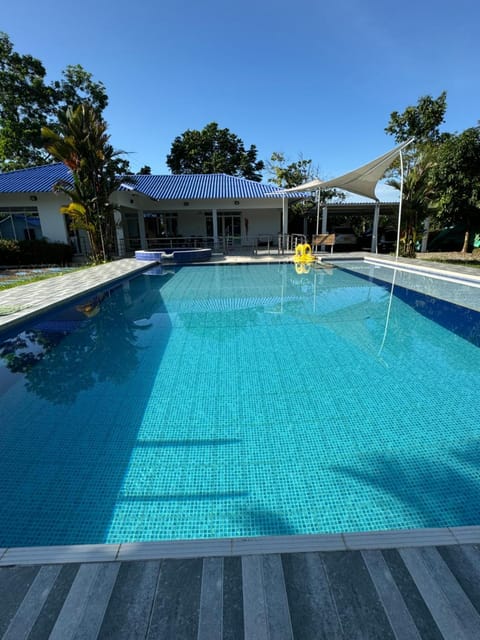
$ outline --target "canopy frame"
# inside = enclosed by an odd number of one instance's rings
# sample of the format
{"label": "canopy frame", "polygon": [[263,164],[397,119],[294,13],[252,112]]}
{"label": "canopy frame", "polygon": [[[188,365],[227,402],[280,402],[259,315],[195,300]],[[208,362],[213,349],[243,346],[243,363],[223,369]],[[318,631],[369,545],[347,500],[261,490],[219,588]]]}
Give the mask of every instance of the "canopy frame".
{"label": "canopy frame", "polygon": [[[401,222],[404,178],[403,150],[415,140],[411,138],[388,152],[368,163],[354,170],[333,179],[323,181],[316,179],[285,190],[285,192],[298,192],[317,191],[317,235],[318,231],[321,201],[320,191],[330,188],[338,188],[373,200],[378,203],[380,202],[374,193],[378,182],[395,160],[398,154],[400,161],[400,194],[397,231],[397,241],[395,259],[398,260]],[[373,229],[372,238],[372,251],[373,249],[373,241],[375,237],[375,246],[378,231],[378,216],[374,217],[374,223],[377,227]]]}

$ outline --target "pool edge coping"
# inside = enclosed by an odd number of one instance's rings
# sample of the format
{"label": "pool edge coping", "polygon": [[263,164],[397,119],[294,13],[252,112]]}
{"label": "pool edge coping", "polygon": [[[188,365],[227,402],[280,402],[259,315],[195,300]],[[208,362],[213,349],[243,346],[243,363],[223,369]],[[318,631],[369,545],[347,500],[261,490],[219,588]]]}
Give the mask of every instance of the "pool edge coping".
{"label": "pool edge coping", "polygon": [[445,528],[433,528],[323,534],[312,534],[288,536],[269,536],[209,539],[98,544],[0,548],[0,566],[81,563],[141,561],[168,559],[180,559],[204,557],[226,557],[252,555],[338,551],[355,551],[359,550],[473,544],[480,544],[480,526],[474,525]]}

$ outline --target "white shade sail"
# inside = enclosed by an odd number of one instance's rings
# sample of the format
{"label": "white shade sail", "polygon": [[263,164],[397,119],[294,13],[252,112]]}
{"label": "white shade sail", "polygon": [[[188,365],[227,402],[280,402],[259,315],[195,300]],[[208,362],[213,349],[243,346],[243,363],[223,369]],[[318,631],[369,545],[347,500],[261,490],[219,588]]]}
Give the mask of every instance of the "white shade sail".
{"label": "white shade sail", "polygon": [[386,170],[394,161],[402,149],[411,143],[413,139],[399,145],[387,153],[368,163],[357,169],[331,180],[323,181],[317,179],[285,190],[285,192],[305,192],[320,189],[337,188],[345,190],[355,194],[376,200],[375,190],[377,183],[383,176]]}

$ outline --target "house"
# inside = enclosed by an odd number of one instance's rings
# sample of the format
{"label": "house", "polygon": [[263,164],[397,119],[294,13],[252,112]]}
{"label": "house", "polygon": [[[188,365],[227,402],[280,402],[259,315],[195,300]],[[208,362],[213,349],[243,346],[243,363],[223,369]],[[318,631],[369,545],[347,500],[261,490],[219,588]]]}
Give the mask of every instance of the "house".
{"label": "house", "polygon": [[[235,245],[250,245],[262,238],[275,242],[279,234],[288,234],[288,200],[299,199],[299,194],[286,194],[277,187],[223,174],[200,175],[135,175],[132,184],[124,184],[112,196],[117,224],[117,246],[119,255],[130,254],[137,249],[154,249],[169,243],[183,244],[204,241],[221,248],[226,241]],[[85,252],[86,240],[82,234],[69,229],[68,217],[60,213],[60,207],[69,203],[67,197],[61,193],[55,193],[53,189],[56,182],[72,180],[69,170],[62,162],[0,174],[0,237],[21,239],[28,238],[45,238],[53,242],[71,242],[79,253]]]}
{"label": "house", "polygon": [[[310,192],[287,192],[275,186],[223,174],[137,175],[131,177],[133,181],[124,184],[112,196],[117,226],[117,252],[119,256],[132,255],[135,250],[185,246],[211,246],[224,251],[233,246],[253,246],[257,244],[277,244],[279,237],[286,238],[288,234],[288,202],[305,198]],[[86,254],[88,250],[85,233],[70,229],[68,216],[60,214],[60,207],[69,203],[65,194],[54,192],[54,186],[58,181],[71,181],[71,172],[62,162],[0,174],[0,238],[29,239],[45,238],[52,242],[72,243],[77,254]],[[331,203],[322,206],[322,231],[327,228],[327,209],[330,229],[336,217],[375,216],[375,206],[382,215],[396,215],[396,205],[392,203],[376,203]],[[310,235],[318,232],[319,224],[317,213],[316,231],[311,220],[309,228],[305,221],[303,233]]]}

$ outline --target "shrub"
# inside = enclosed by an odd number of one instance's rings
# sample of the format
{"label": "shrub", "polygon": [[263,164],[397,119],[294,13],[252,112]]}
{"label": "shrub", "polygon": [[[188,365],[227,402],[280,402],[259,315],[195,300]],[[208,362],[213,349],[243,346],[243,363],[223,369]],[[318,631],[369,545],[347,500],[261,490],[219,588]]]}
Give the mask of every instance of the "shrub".
{"label": "shrub", "polygon": [[45,240],[25,240],[17,241],[0,239],[0,264],[7,265],[57,265],[64,266],[72,262],[73,254],[73,248],[68,244],[55,242],[51,243]]}
{"label": "shrub", "polygon": [[0,239],[0,265],[11,265],[20,264],[19,259],[20,248],[18,242],[14,240],[6,239]]}

